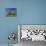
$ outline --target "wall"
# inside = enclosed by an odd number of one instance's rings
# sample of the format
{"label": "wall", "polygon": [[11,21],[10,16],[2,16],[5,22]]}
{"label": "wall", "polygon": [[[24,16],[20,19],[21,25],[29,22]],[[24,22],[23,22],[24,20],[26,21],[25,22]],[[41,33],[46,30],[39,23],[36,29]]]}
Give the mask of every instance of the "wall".
{"label": "wall", "polygon": [[45,21],[46,17],[46,0],[24,0],[19,3],[22,3],[21,6],[21,15],[19,15],[19,20],[21,24],[46,24],[46,19]]}
{"label": "wall", "polygon": [[[17,25],[18,21],[17,16],[15,17],[6,17],[5,14],[5,8],[16,8],[16,2],[15,4],[16,0],[15,2],[12,0],[6,0],[8,1],[4,0],[5,1],[1,0],[0,1],[0,7],[1,5],[0,10],[0,44],[3,44],[8,43],[8,34],[11,32],[16,32],[17,35]],[[16,41],[17,43],[17,40]]]}
{"label": "wall", "polygon": [[[3,43],[7,43],[8,42],[7,37],[10,31],[11,33],[11,31],[14,32],[12,31],[17,32],[17,24],[46,24],[46,0],[6,0],[8,1],[4,0],[5,1],[1,0],[0,1],[0,44]],[[15,17],[5,17],[5,8],[10,8],[8,7],[13,7],[17,8],[17,16]]]}

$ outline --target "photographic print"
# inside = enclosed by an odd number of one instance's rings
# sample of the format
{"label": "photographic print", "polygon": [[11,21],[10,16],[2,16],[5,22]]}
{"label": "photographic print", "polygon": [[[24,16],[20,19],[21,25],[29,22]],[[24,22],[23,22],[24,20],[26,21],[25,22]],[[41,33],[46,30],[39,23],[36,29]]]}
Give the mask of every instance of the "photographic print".
{"label": "photographic print", "polygon": [[6,16],[13,17],[17,15],[17,8],[5,8],[6,14]]}

